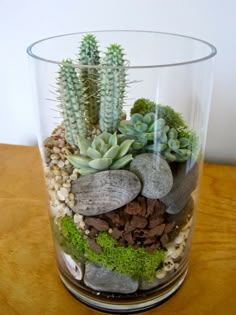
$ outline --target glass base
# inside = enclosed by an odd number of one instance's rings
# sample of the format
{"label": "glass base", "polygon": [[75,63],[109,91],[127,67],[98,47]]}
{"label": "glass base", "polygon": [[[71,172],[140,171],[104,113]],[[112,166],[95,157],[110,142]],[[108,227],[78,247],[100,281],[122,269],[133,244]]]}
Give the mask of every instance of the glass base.
{"label": "glass base", "polygon": [[161,288],[157,291],[150,294],[146,293],[140,298],[129,300],[117,300],[117,304],[113,301],[108,299],[106,300],[101,298],[98,294],[94,294],[94,296],[85,294],[79,290],[59,269],[59,275],[61,280],[64,285],[68,290],[76,299],[90,307],[101,311],[106,312],[117,314],[129,314],[147,310],[163,303],[175,293],[180,287],[184,281],[188,272],[187,263],[185,267],[186,268],[182,268],[181,273],[172,281],[166,284]]}

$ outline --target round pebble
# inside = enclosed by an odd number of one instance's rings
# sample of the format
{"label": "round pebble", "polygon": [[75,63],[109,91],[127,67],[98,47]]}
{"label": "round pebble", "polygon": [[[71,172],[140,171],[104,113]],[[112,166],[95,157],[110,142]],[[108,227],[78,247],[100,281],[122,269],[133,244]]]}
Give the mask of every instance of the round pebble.
{"label": "round pebble", "polygon": [[161,270],[163,271],[157,271],[156,274],[156,278],[161,279],[162,279],[167,276],[165,275],[167,274],[165,270]]}
{"label": "round pebble", "polygon": [[164,263],[164,267],[163,269],[168,272],[172,271],[174,269],[175,265],[174,261],[170,258],[166,258],[168,259],[165,259],[163,265]]}

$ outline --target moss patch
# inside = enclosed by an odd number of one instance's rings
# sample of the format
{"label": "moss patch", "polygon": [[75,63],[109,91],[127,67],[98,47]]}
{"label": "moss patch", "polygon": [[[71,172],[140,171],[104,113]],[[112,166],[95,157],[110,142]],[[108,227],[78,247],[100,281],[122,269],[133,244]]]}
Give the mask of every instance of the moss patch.
{"label": "moss patch", "polygon": [[142,248],[135,249],[131,246],[125,247],[118,246],[116,241],[106,232],[99,233],[96,239],[97,243],[101,246],[103,252],[99,253],[92,250],[89,246],[87,240],[83,238],[80,232],[75,225],[72,217],[66,216],[60,219],[60,229],[56,226],[54,226],[55,234],[58,241],[66,253],[72,256],[76,261],[86,260],[97,263],[105,267],[123,274],[125,274],[137,279],[141,278],[151,281],[155,275],[156,270],[161,267],[161,263],[165,257],[165,250],[159,249],[152,253],[148,253]]}

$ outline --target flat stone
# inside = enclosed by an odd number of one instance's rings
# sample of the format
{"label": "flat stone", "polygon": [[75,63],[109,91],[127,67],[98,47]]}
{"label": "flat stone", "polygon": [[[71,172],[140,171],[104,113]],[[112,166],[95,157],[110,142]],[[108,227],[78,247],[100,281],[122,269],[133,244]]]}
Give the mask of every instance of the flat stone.
{"label": "flat stone", "polygon": [[144,197],[154,199],[158,199],[163,197],[167,195],[170,191],[172,187],[173,183],[173,178],[171,170],[168,164],[164,159],[159,156],[155,154],[149,153],[145,153],[136,156],[132,161],[130,165],[130,170],[138,176],[141,181],[143,185],[141,193]]}
{"label": "flat stone", "polygon": [[189,218],[191,218],[193,213],[194,206],[194,202],[192,197],[188,200],[186,205],[182,210],[175,214],[169,214],[169,212],[166,216],[167,221],[170,222],[174,222],[179,226],[181,226],[187,223]]}
{"label": "flat stone", "polygon": [[159,286],[161,284],[167,280],[163,279],[158,279],[156,278],[152,281],[140,280],[139,287],[140,290],[149,290]]}
{"label": "flat stone", "polygon": [[199,169],[198,162],[190,166],[187,161],[186,163],[179,163],[177,168],[173,176],[174,177],[173,186],[170,192],[165,196],[160,199],[167,207],[166,213],[175,214],[180,212],[185,206],[190,198],[192,191],[196,188],[198,180]]}
{"label": "flat stone", "polygon": [[105,171],[94,174],[83,176],[72,182],[72,193],[74,194],[76,203],[72,211],[88,216],[93,216],[108,212],[119,208],[125,205],[137,197],[141,190],[141,184],[139,178],[134,174],[126,170],[115,170],[111,171]]}
{"label": "flat stone", "polygon": [[138,281],[131,278],[129,276],[123,275],[108,269],[93,263],[86,263],[85,270],[84,281],[85,285],[92,289],[97,291],[108,292],[127,294],[135,292],[138,288]]}

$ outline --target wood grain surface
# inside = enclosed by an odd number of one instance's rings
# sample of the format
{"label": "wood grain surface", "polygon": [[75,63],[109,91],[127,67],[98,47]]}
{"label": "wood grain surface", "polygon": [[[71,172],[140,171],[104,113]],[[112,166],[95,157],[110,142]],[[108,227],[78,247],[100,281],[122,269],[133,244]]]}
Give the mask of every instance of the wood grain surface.
{"label": "wood grain surface", "polygon": [[[93,315],[102,313],[90,309],[74,299],[62,285],[57,275],[52,241],[47,212],[47,200],[38,149],[31,147],[0,145],[0,217],[0,315],[45,315],[50,314],[65,315]],[[187,278],[180,290],[164,304],[142,314],[177,315],[236,315],[236,166],[205,164],[201,184],[200,199],[190,260],[189,271]]]}

